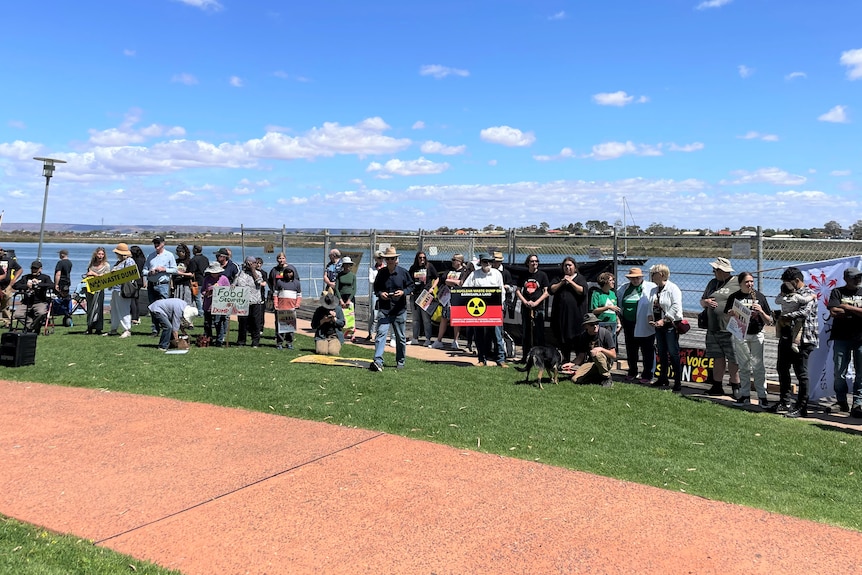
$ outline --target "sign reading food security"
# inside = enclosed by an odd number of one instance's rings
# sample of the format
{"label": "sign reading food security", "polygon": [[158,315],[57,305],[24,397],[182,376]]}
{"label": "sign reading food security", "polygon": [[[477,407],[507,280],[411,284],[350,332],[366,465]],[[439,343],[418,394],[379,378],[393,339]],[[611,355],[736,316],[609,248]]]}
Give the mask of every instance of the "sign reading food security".
{"label": "sign reading food security", "polygon": [[217,286],[213,286],[213,293],[211,311],[212,315],[227,315],[248,316],[250,295],[251,287]]}
{"label": "sign reading food security", "polygon": [[494,287],[485,288],[479,287],[470,287],[468,288],[451,288],[450,313],[450,323],[454,326],[469,326],[490,327],[503,325],[502,308],[502,289]]}
{"label": "sign reading food security", "polygon": [[104,274],[99,276],[89,276],[83,280],[89,293],[95,293],[127,282],[136,280],[141,278],[136,265],[131,265]]}

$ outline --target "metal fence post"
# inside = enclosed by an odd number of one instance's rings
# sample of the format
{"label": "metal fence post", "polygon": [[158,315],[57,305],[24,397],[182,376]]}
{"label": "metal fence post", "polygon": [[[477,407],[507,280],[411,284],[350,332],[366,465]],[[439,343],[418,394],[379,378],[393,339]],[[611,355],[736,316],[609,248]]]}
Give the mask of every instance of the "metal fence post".
{"label": "metal fence post", "polygon": [[756,236],[757,240],[756,245],[757,277],[757,290],[762,293],[763,272],[760,270],[763,270],[763,240],[762,227],[758,225],[756,229]]}
{"label": "metal fence post", "polygon": [[517,233],[515,229],[510,229],[510,241],[509,260],[509,264],[514,264],[515,260],[514,258],[517,251]]}

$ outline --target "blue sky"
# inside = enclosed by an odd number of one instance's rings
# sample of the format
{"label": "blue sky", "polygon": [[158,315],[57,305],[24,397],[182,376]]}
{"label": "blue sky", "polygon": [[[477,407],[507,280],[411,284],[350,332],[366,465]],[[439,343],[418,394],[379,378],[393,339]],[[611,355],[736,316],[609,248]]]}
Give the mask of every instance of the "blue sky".
{"label": "blue sky", "polygon": [[36,4],[8,1],[0,11],[0,195],[7,222],[39,222],[45,185],[35,155],[66,159],[51,181],[47,222],[59,223],[406,229],[498,225],[506,227],[622,219],[625,196],[634,222],[644,227],[654,222],[685,228],[761,225],[766,228],[818,227],[833,219],[847,227],[862,218],[862,138],[858,127],[862,121],[862,2],[793,0],[454,0],[417,1],[113,0],[109,2],[44,0]]}

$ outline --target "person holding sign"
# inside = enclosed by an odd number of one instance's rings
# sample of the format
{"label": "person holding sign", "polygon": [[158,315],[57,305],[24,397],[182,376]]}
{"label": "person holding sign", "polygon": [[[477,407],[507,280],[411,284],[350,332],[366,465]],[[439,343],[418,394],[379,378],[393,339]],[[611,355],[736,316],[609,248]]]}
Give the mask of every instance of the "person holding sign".
{"label": "person holding sign", "polygon": [[[104,290],[99,290],[92,292],[87,288],[86,298],[87,314],[87,334],[102,334],[104,319]],[[110,265],[107,260],[105,248],[99,246],[93,253],[86,273],[84,277],[85,279],[104,275],[110,271]]]}
{"label": "person holding sign", "polygon": [[204,281],[201,287],[203,293],[204,321],[204,333],[209,339],[214,341],[214,347],[223,347],[226,340],[228,317],[224,314],[212,314],[213,291],[216,286],[229,286],[230,282],[223,274],[224,270],[220,263],[217,261],[209,264],[205,271]]}
{"label": "person holding sign", "polygon": [[[131,336],[131,298],[122,297],[122,283],[111,288],[111,307],[110,311],[111,329],[108,333],[102,335],[118,335],[118,328],[122,327],[123,331],[120,335],[121,338],[127,338]],[[114,271],[137,265],[131,255],[131,251],[126,243],[120,243],[112,250],[117,256],[117,261],[111,271]]]}
{"label": "person holding sign", "polygon": [[[492,355],[492,347],[495,340],[497,344],[497,356],[493,359],[499,367],[507,367],[505,351],[505,345],[502,338],[502,331],[492,326],[475,326],[478,361],[478,365],[487,365],[487,361]],[[500,289],[501,295],[504,288],[503,278],[501,273],[496,269],[492,267],[493,256],[484,253],[479,255],[480,267],[472,272],[463,282],[462,287],[468,288],[475,287],[495,287]]]}
{"label": "person holding sign", "polygon": [[[753,375],[755,388],[761,408],[768,409],[766,383],[766,372],[764,362],[764,327],[773,323],[772,312],[766,299],[761,293],[754,291],[754,278],[750,272],[741,272],[737,277],[740,288],[729,296],[724,310],[733,320],[741,315],[748,315],[747,327],[741,338],[733,337],[734,354],[739,367],[740,383],[739,395],[734,402],[737,406],[750,403],[751,380]],[[737,306],[741,306],[750,313],[740,314]]]}
{"label": "person holding sign", "polygon": [[276,317],[276,346],[280,351],[285,344],[288,349],[293,349],[294,334],[296,329],[296,319],[295,310],[300,307],[302,296],[301,282],[296,268],[291,264],[287,264],[281,275],[275,282],[272,289],[273,301]]}
{"label": "person holding sign", "polygon": [[424,332],[426,346],[431,346],[433,342],[432,322],[430,313],[421,307],[418,300],[423,291],[431,293],[439,280],[435,267],[427,261],[426,252],[421,251],[416,254],[413,264],[407,271],[413,279],[412,320],[413,337],[411,341],[411,345],[418,345],[420,334]]}
{"label": "person holding sign", "polygon": [[248,256],[245,261],[239,274],[234,284],[235,287],[246,287],[248,296],[248,315],[238,315],[237,346],[246,346],[247,333],[251,335],[251,345],[255,348],[259,348],[264,319],[264,304],[261,295],[261,287],[266,285],[266,279],[257,267],[256,257]]}

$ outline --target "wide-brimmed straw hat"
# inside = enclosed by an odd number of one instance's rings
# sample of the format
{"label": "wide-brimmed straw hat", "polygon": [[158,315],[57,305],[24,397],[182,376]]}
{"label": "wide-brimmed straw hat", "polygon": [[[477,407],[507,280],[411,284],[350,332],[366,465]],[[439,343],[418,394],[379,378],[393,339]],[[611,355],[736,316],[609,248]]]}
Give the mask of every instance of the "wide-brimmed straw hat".
{"label": "wide-brimmed straw hat", "polygon": [[128,245],[125,243],[118,243],[116,247],[113,250],[114,253],[125,256],[130,256],[131,252]]}
{"label": "wide-brimmed straw hat", "polygon": [[394,247],[395,246],[390,246],[386,248],[386,249],[383,253],[383,257],[386,258],[390,258],[397,257],[400,255]]}
{"label": "wide-brimmed straw hat", "polygon": [[224,269],[221,264],[216,261],[209,263],[209,266],[205,269],[205,273],[210,274],[219,274],[223,273]]}
{"label": "wide-brimmed straw hat", "polygon": [[323,296],[320,301],[320,305],[325,308],[330,310],[334,310],[338,306],[337,297],[332,293],[328,292],[324,292]]}
{"label": "wide-brimmed straw hat", "polygon": [[642,269],[638,267],[632,267],[629,271],[629,273],[625,275],[625,277],[630,279],[635,278],[640,278],[644,277],[644,275]]}

